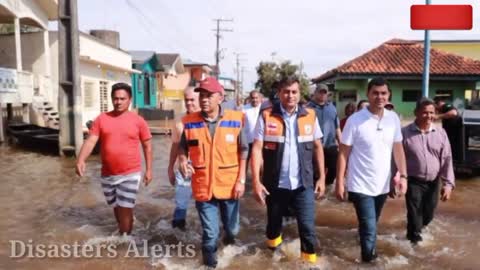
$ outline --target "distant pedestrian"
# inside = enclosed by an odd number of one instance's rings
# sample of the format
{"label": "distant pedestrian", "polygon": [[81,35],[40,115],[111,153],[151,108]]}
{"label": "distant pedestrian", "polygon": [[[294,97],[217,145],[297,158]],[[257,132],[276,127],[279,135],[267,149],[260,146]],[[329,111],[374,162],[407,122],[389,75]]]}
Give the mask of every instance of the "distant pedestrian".
{"label": "distant pedestrian", "polygon": [[[183,123],[179,120],[175,124],[172,134],[172,142],[168,170],[169,181],[171,185],[175,186],[175,209],[173,214],[172,227],[181,229],[185,231],[187,211],[192,196],[191,185],[191,176],[184,177],[175,166],[178,162],[178,151],[181,135],[184,129]],[[190,114],[199,111],[198,93],[194,92],[194,87],[189,87],[184,92],[184,102],[186,110],[186,114]]]}
{"label": "distant pedestrian", "polygon": [[344,118],[340,120],[340,129],[342,132],[344,127],[346,123],[346,122],[350,116],[354,113],[355,113],[356,107],[354,103],[350,102],[345,106],[344,110],[345,116]]}
{"label": "distant pedestrian", "polygon": [[442,126],[445,130],[448,136],[451,147],[452,156],[454,161],[461,161],[462,155],[462,143],[466,143],[462,139],[462,119],[458,110],[458,109],[451,104],[446,102],[444,98],[440,97],[435,98],[436,111],[435,120],[442,120]]}
{"label": "distant pedestrian", "polygon": [[[336,163],[338,155],[338,143],[340,140],[341,133],[339,120],[336,108],[328,99],[329,90],[327,85],[323,84],[318,84],[313,92],[312,99],[307,103],[307,107],[311,108],[315,111],[318,122],[322,131],[323,136],[322,141],[324,156],[326,174],[325,181],[326,185],[330,185],[334,182],[336,174]],[[314,179],[318,179],[318,168],[315,167]]]}
{"label": "distant pedestrian", "polygon": [[248,168],[248,163],[250,159],[251,153],[251,149],[254,139],[254,133],[257,120],[259,116],[261,104],[262,97],[261,93],[257,90],[252,90],[249,94],[250,103],[244,106],[242,111],[245,115],[245,127],[247,136],[247,140],[249,145],[249,152],[247,160],[247,166]]}
{"label": "distant pedestrian", "polygon": [[367,100],[360,100],[358,103],[357,107],[357,111],[360,111],[365,108],[369,106],[369,104]]}

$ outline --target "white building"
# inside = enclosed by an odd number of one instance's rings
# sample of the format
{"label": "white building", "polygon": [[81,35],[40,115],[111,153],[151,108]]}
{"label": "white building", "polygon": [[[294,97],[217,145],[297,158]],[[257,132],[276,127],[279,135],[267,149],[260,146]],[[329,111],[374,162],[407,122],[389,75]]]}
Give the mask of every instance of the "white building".
{"label": "white building", "polygon": [[[15,26],[15,32],[0,35],[0,104],[32,104],[30,112],[30,122],[40,125],[58,128],[58,101],[59,85],[58,70],[59,66],[58,39],[58,32],[48,32],[48,20],[55,20],[57,16],[57,1],[50,0],[29,1],[25,0],[9,1],[0,0],[0,22],[7,23],[12,22]],[[80,77],[80,84],[82,91],[82,123],[92,120],[102,112],[113,109],[110,96],[111,87],[114,83],[119,82],[131,83],[131,73],[137,71],[132,69],[132,59],[130,54],[120,49],[118,42],[118,33],[110,31],[98,31],[91,31],[100,38],[84,33],[79,33]],[[20,28],[24,24],[35,28],[28,29],[35,32],[25,32],[21,33]]]}
{"label": "white building", "polygon": [[[40,0],[36,1],[22,0],[0,0],[0,23],[5,24],[10,24],[14,30],[12,34],[4,36],[0,36],[0,104],[13,103],[31,103],[34,95],[34,89],[36,89],[38,94],[43,93],[47,94],[50,90],[51,84],[50,76],[51,72],[51,68],[49,44],[48,22],[57,19],[57,0]],[[38,29],[36,43],[32,43],[21,33],[20,29],[26,26],[34,27]]]}

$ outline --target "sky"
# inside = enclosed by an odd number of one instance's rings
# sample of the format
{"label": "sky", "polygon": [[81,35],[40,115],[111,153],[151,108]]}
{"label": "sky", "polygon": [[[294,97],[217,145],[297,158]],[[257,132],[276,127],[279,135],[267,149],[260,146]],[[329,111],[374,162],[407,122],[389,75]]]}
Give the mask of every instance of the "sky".
{"label": "sky", "polygon": [[[220,63],[222,74],[236,79],[236,54],[240,54],[240,66],[244,68],[244,91],[249,93],[257,79],[256,68],[261,61],[279,61],[289,60],[295,64],[303,63],[303,69],[309,78],[318,76],[378,46],[382,43],[393,38],[422,40],[424,36],[424,31],[410,30],[410,6],[414,4],[425,4],[425,1],[403,0],[324,0],[320,1],[308,0],[296,0],[292,1],[276,0],[176,0],[172,1],[158,0],[78,0],[79,26],[80,30],[87,32],[92,29],[106,29],[118,31],[120,35],[120,47],[125,50],[152,50],[158,53],[178,53],[184,58],[213,65],[216,40],[214,30],[216,26],[214,19],[233,19],[233,22],[222,23],[222,28],[234,30],[230,32],[224,32],[220,41],[223,58]],[[431,0],[432,4],[469,4],[473,6],[473,29],[466,31],[431,31],[431,39],[480,39],[480,1],[464,0]]]}

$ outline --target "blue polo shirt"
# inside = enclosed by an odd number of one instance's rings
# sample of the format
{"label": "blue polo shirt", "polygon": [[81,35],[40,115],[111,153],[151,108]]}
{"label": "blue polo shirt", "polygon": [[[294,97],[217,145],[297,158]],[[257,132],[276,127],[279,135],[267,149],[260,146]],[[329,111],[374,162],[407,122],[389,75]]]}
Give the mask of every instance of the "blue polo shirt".
{"label": "blue polo shirt", "polygon": [[318,121],[323,134],[322,142],[324,147],[331,147],[337,145],[335,135],[336,135],[336,131],[339,127],[339,120],[336,108],[332,103],[328,102],[323,105],[318,104],[313,101],[308,101],[307,107],[311,108],[315,110]]}

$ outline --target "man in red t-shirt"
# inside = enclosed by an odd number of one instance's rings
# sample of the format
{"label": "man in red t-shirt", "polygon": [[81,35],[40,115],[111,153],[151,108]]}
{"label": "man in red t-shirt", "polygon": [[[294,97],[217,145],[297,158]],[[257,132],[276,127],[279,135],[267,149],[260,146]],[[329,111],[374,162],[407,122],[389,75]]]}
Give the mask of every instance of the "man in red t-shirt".
{"label": "man in red t-shirt", "polygon": [[143,118],[128,110],[131,102],[132,91],[130,85],[123,83],[113,84],[111,94],[114,110],[100,115],[95,119],[88,138],[82,146],[76,165],[76,173],[83,177],[86,166],[85,161],[91,153],[97,142],[100,138],[102,166],[101,179],[102,188],[108,204],[114,207],[114,212],[117,222],[120,235],[130,234],[133,227],[133,210],[140,181],[142,169],[141,165],[140,142],[142,146],[146,163],[146,171],[144,177],[144,182],[147,186],[152,179],[152,161],[151,134],[147,124]]}

